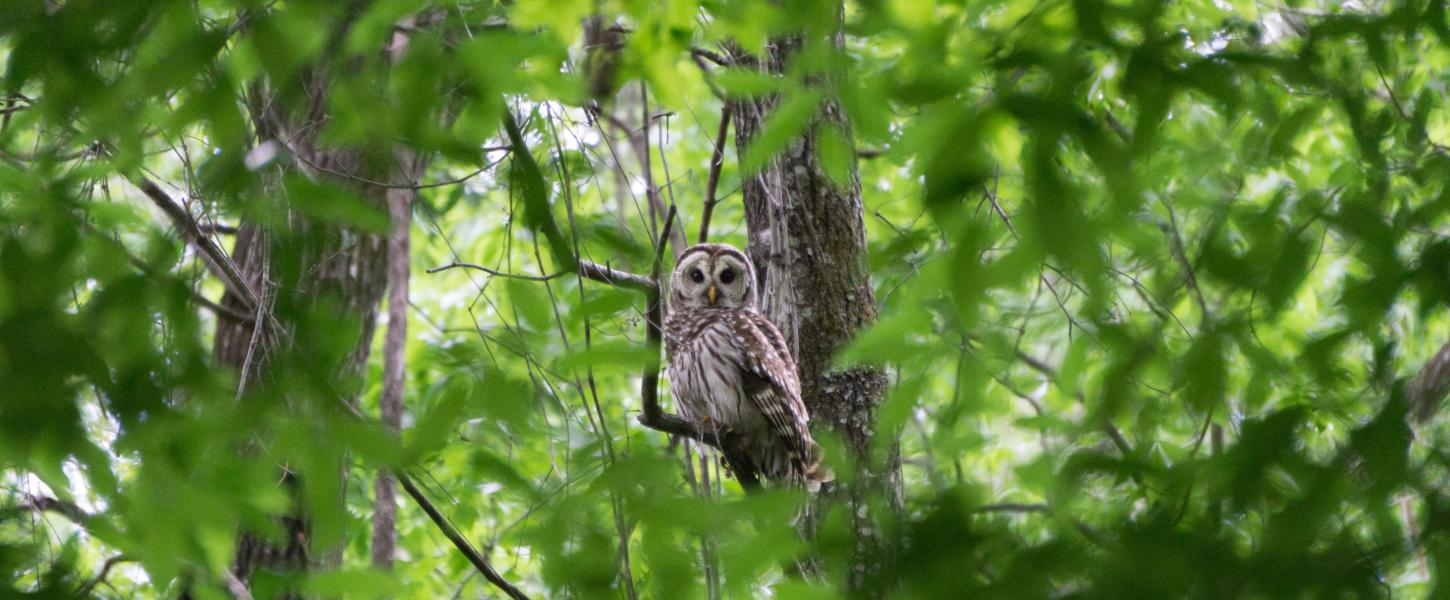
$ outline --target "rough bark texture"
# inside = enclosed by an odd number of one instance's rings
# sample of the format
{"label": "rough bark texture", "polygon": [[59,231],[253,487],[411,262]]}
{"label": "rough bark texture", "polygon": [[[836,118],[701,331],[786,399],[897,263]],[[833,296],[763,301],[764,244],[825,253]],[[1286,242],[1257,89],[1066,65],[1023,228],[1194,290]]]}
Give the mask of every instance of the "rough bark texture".
{"label": "rough bark texture", "polygon": [[[244,224],[239,233],[233,257],[254,288],[262,291],[264,313],[279,304],[289,308],[273,313],[283,329],[291,328],[290,313],[325,297],[334,302],[361,328],[356,347],[333,375],[340,380],[360,375],[366,364],[379,301],[384,287],[385,246],[382,237],[298,222],[289,236],[305,235],[314,239],[305,252],[278,251],[279,244],[272,241],[273,234],[253,224]],[[286,534],[285,543],[278,544],[248,533],[240,540],[233,572],[244,583],[259,569],[286,571],[306,570],[313,562],[307,520],[300,514],[283,516],[281,521]],[[266,381],[266,359],[276,341],[289,333],[271,331],[268,324],[260,335],[255,335],[254,323],[219,320],[214,351],[218,365],[227,365],[247,374],[243,385],[250,388]],[[269,274],[278,272],[278,261],[292,262],[283,269],[306,275],[291,283]],[[315,152],[317,160],[338,164],[325,152]],[[224,299],[225,306],[240,307],[240,302],[228,294]],[[286,485],[298,485],[289,475]],[[351,397],[338,400],[352,402]]]}
{"label": "rough bark texture", "polygon": [[[388,280],[388,241],[381,235],[308,219],[292,209],[311,199],[287,197],[277,177],[271,180],[270,200],[288,216],[286,224],[269,231],[266,224],[242,222],[232,258],[260,298],[254,320],[245,323],[219,319],[213,348],[217,365],[235,367],[242,375],[242,389],[267,383],[267,355],[289,343],[298,330],[293,318],[317,307],[340,313],[329,325],[353,324],[359,328],[354,347],[335,367],[335,372],[315,374],[345,382],[365,373],[380,301]],[[337,59],[326,53],[319,63],[304,69],[295,79],[254,85],[246,97],[259,148],[269,147],[281,156],[277,166],[263,167],[275,175],[296,171],[311,179],[349,188],[366,202],[394,217],[394,243],[401,232],[401,247],[391,251],[406,253],[407,209],[417,190],[390,184],[418,182],[427,159],[405,148],[347,148],[323,146],[319,141],[334,73],[362,66],[354,59]],[[340,548],[313,548],[307,517],[299,511],[279,517],[285,536],[283,540],[267,539],[248,531],[241,535],[233,568],[236,580],[245,585],[258,570],[299,571],[341,559]],[[442,12],[430,11],[404,19],[384,50],[393,63],[407,50],[410,30],[436,23]],[[383,421],[395,427],[401,416],[401,359],[387,365],[394,375],[383,405]],[[353,5],[339,10],[336,23],[327,24],[335,39],[343,39],[363,5]],[[401,350],[405,318],[393,316],[388,347]],[[401,279],[398,308],[406,307],[407,259],[403,255]],[[392,481],[382,476],[378,494],[392,496]],[[229,292],[222,305],[238,309],[243,303]],[[292,489],[307,485],[288,473],[283,482]],[[375,555],[392,556],[391,548],[375,549]],[[334,400],[351,404],[357,399],[345,396]],[[345,460],[336,466],[346,480]]]}
{"label": "rough bark texture", "polygon": [[[858,589],[864,586],[890,546],[883,528],[884,515],[876,514],[867,499],[874,493],[885,497],[888,510],[899,511],[901,503],[900,463],[895,440],[873,441],[875,414],[885,395],[886,376],[872,368],[833,369],[833,356],[875,319],[877,310],[867,268],[863,209],[859,183],[853,167],[849,183],[839,186],[828,177],[816,158],[816,129],[828,123],[849,132],[849,125],[835,102],[827,100],[812,127],[759,172],[745,179],[743,189],[751,254],[763,283],[762,309],[787,338],[799,368],[803,397],[815,428],[838,435],[861,465],[857,486],[822,493],[821,502],[843,499],[848,507],[856,544],[849,585]],[[743,154],[776,104],[772,98],[738,102],[733,106],[738,150]],[[746,57],[764,70],[779,75],[800,43],[794,39],[774,40],[763,57]],[[885,462],[871,460],[873,443],[886,445]]]}
{"label": "rough bark texture", "polygon": [[[290,336],[292,316],[324,299],[334,303],[360,327],[356,347],[331,376],[343,381],[361,374],[366,365],[378,306],[384,286],[385,245],[382,237],[309,222],[294,218],[288,239],[309,239],[300,252],[295,244],[284,244],[276,239],[281,236],[249,222],[240,227],[233,258],[252,286],[261,292],[263,317],[250,323],[219,320],[214,349],[217,364],[232,367],[245,374],[242,385],[249,389],[266,383],[268,358],[278,340]],[[249,533],[242,535],[233,569],[237,579],[245,583],[256,570],[292,571],[306,570],[315,560],[311,553],[308,524],[304,516],[295,514],[280,518],[287,538],[281,545]],[[365,170],[341,151],[310,150],[314,164],[328,164],[362,175],[378,176]],[[223,297],[223,305],[240,309],[241,301],[229,294]],[[274,316],[284,331],[274,331],[269,319]],[[294,279],[277,275],[283,270],[301,275]],[[289,475],[285,485],[299,485]],[[259,334],[254,327],[260,322],[264,328]],[[352,397],[338,400],[352,402]]]}
{"label": "rough bark texture", "polygon": [[[269,229],[265,223],[242,222],[232,256],[247,280],[261,297],[257,318],[246,323],[219,319],[213,354],[218,365],[231,367],[243,374],[241,385],[247,390],[268,385],[268,355],[285,345],[298,333],[295,317],[317,307],[340,313],[335,325],[352,324],[359,328],[355,345],[333,372],[316,374],[343,382],[362,375],[366,366],[379,305],[386,283],[387,246],[384,236],[308,219],[290,209],[310,199],[288,197],[274,178],[269,200],[287,211],[286,226]],[[273,145],[284,158],[274,172],[299,172],[312,179],[349,188],[369,203],[385,211],[390,189],[360,181],[406,181],[415,177],[416,163],[349,148],[322,147],[317,141],[318,122],[324,120],[330,79],[326,69],[315,68],[302,77],[302,93],[289,95],[293,102],[282,101],[277,90],[254,88],[249,99],[258,146]],[[246,584],[257,571],[302,571],[340,557],[335,549],[313,548],[307,516],[296,512],[279,517],[286,538],[277,541],[245,531],[239,543],[233,569],[237,580]],[[228,293],[222,305],[241,310],[242,301]],[[308,484],[288,474],[283,481],[291,490]],[[356,398],[336,398],[351,404]]]}

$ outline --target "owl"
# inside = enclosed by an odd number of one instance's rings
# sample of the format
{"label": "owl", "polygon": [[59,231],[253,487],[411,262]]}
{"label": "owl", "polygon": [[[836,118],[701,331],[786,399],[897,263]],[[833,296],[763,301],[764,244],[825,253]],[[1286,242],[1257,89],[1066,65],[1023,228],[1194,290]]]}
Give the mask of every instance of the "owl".
{"label": "owl", "polygon": [[742,436],[750,456],[763,477],[770,483],[816,491],[831,475],[819,465],[820,450],[809,433],[807,412],[801,397],[797,369],[780,331],[756,308],[757,287],[754,267],[749,257],[733,246],[718,244],[698,244],[682,253],[669,280],[670,314],[665,325],[670,390],[681,413],[707,427],[722,427]]}

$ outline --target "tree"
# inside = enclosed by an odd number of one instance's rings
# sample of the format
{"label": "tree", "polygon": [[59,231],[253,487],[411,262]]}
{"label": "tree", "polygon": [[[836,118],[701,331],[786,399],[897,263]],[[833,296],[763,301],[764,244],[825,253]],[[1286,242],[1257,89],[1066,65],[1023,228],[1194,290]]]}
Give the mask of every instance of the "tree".
{"label": "tree", "polygon": [[[1043,597],[1442,596],[1447,576],[1444,397],[1449,393],[1447,202],[1446,22],[1444,2],[1261,4],[1226,2],[669,2],[101,2],[75,0],[0,5],[0,595],[131,597]],[[675,415],[660,368],[661,276],[693,233],[750,249],[766,283],[766,313],[790,337],[811,414],[839,479],[818,496],[761,488],[737,439]]]}
{"label": "tree", "polygon": [[[887,386],[885,374],[871,365],[841,369],[834,363],[839,352],[876,319],[876,301],[867,270],[864,212],[848,123],[834,95],[832,80],[845,75],[838,68],[809,76],[819,95],[808,95],[804,113],[788,117],[804,121],[784,125],[803,129],[780,152],[741,182],[751,254],[763,283],[763,310],[785,336],[800,369],[803,398],[814,422],[840,437],[859,471],[843,494],[854,549],[850,572],[851,587],[860,588],[881,562],[884,549],[893,545],[884,529],[892,526],[871,508],[870,494],[881,496],[892,517],[899,516],[902,505],[899,454],[892,431],[884,441],[875,437],[876,416]],[[784,76],[804,45],[820,45],[835,51],[841,47],[842,5],[822,4],[807,22],[825,24],[802,35],[771,39],[761,57],[738,51],[730,57],[732,64],[752,65],[770,77]],[[768,97],[738,101],[731,106],[740,156],[762,154],[750,146],[759,140],[780,98]],[[817,509],[829,510],[830,496],[822,496]],[[873,446],[882,450],[873,457]]]}

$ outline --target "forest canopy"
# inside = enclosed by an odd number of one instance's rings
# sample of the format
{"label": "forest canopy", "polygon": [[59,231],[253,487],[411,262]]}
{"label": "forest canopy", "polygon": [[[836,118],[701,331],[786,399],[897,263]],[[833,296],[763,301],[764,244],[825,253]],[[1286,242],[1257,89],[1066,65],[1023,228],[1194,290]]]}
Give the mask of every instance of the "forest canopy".
{"label": "forest canopy", "polygon": [[[1450,383],[1450,21],[1445,0],[1137,0],[680,0],[354,0],[7,0],[0,15],[0,597],[199,598],[1444,597],[1450,589],[1450,433],[1441,414]],[[669,272],[687,246],[709,240],[748,251],[759,274],[761,311],[783,334],[832,481],[816,493],[761,481],[739,439],[680,416],[661,348]]]}

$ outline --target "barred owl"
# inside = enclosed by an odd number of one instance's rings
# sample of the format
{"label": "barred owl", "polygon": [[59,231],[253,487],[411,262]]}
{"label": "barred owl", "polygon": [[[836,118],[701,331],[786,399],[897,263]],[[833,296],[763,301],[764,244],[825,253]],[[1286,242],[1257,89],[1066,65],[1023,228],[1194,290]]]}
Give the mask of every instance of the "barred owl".
{"label": "barred owl", "polygon": [[796,367],[780,331],[756,309],[756,276],[751,260],[735,247],[719,244],[698,244],[682,253],[669,281],[670,315],[666,322],[669,386],[680,412],[706,426],[725,428],[743,437],[753,462],[767,482],[816,491],[831,476],[819,465],[819,449],[808,430],[808,414],[802,401]]}

